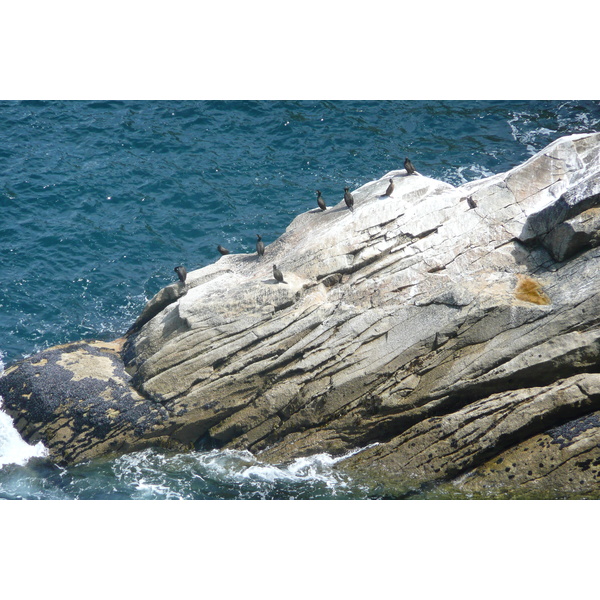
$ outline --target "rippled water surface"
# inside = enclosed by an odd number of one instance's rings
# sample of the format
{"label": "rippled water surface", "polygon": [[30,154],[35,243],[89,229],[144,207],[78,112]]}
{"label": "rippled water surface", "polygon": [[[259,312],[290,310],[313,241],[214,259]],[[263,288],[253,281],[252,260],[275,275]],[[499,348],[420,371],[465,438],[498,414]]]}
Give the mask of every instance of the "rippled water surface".
{"label": "rippled water surface", "polygon": [[[125,333],[149,298],[175,278],[173,267],[183,263],[189,271],[217,260],[217,242],[236,252],[253,252],[256,232],[268,243],[280,236],[294,216],[315,206],[315,189],[320,189],[329,204],[340,202],[345,185],[352,189],[399,167],[408,155],[421,173],[456,185],[512,168],[561,135],[600,130],[600,103],[588,101],[342,102],[321,101],[283,102],[84,101],[80,102],[0,102],[0,360],[6,365],[52,345],[86,338],[113,339]],[[201,452],[173,455],[150,451],[68,469],[58,468],[39,456],[43,449],[22,446],[5,415],[0,414],[0,497],[63,498],[335,498],[378,497],[377,492],[350,481],[335,471],[333,458],[323,455],[279,467],[264,466],[246,453]]]}

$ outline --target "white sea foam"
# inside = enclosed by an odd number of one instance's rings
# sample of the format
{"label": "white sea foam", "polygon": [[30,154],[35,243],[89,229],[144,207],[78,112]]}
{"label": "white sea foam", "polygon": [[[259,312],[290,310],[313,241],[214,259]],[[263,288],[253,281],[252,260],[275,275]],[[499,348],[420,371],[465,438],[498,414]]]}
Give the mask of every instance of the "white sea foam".
{"label": "white sea foam", "polygon": [[278,480],[297,481],[311,479],[324,482],[331,487],[335,487],[343,483],[338,473],[331,469],[336,463],[365,449],[354,450],[338,457],[334,457],[326,453],[321,453],[295,459],[290,464],[275,465],[263,463],[248,452],[244,453],[254,464],[246,468],[240,469],[237,474],[242,478],[257,478],[266,481],[274,481]]}
{"label": "white sea foam", "polygon": [[362,450],[355,450],[338,457],[323,453],[296,459],[288,464],[275,465],[262,462],[248,451],[224,450],[199,451],[184,454],[168,455],[151,449],[122,456],[115,461],[113,468],[115,475],[120,482],[133,490],[133,498],[141,499],[160,498],[167,499],[207,497],[218,488],[217,497],[223,497],[223,489],[227,490],[226,496],[235,498],[272,497],[276,489],[280,489],[282,495],[293,497],[309,487],[325,490],[328,497],[334,497],[357,487],[347,476],[333,468],[336,463]]}
{"label": "white sea foam", "polygon": [[41,457],[46,456],[48,452],[40,441],[33,446],[26,443],[21,437],[15,428],[11,417],[2,410],[2,399],[0,396],[0,468],[5,465],[12,463],[22,465],[26,463],[31,457]]}
{"label": "white sea foam", "polygon": [[[47,455],[47,450],[40,441],[33,446],[26,443],[21,437],[15,428],[11,417],[2,410],[3,400],[0,395],[0,468],[5,465],[13,463],[23,465],[31,458],[35,456],[43,456]],[[3,355],[0,350],[0,377],[4,371]]]}
{"label": "white sea foam", "polygon": [[536,128],[528,129],[527,127],[538,118],[536,114],[532,115],[525,112],[514,112],[512,118],[507,121],[511,130],[511,134],[514,140],[522,144],[526,145],[528,152],[532,155],[538,152],[539,148],[536,148],[536,142],[543,141],[549,138],[558,131],[541,126]]}
{"label": "white sea foam", "polygon": [[453,185],[459,186],[465,183],[494,175],[495,174],[482,165],[476,163],[466,166],[462,166],[446,170],[441,179]]}
{"label": "white sea foam", "polygon": [[270,482],[274,482],[278,480],[299,482],[309,480],[320,481],[332,489],[346,486],[346,482],[340,474],[332,469],[335,464],[364,449],[354,450],[341,456],[334,457],[326,453],[322,453],[295,459],[289,464],[277,466],[261,462],[247,453],[251,457],[255,464],[241,470],[237,473],[238,477],[248,479],[257,479]]}
{"label": "white sea foam", "polygon": [[[580,113],[564,115],[559,112],[556,116],[560,128],[564,130],[570,130],[584,133],[594,131],[600,120],[600,119],[594,117],[594,113],[584,111]],[[567,105],[563,105],[562,104],[561,109]]]}

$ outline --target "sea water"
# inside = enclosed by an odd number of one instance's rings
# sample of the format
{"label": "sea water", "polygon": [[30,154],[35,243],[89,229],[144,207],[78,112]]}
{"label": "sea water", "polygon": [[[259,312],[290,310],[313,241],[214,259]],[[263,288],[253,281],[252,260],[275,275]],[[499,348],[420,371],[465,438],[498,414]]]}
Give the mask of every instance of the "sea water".
{"label": "sea water", "polygon": [[[189,272],[218,260],[217,243],[236,253],[253,252],[257,232],[267,244],[277,239],[297,214],[316,207],[317,188],[330,206],[342,200],[344,187],[355,188],[401,166],[409,156],[420,173],[456,185],[508,170],[522,162],[560,136],[600,130],[600,102],[594,101],[251,101],[159,101],[17,101],[0,103],[0,369],[52,345],[84,339],[110,340],[123,335],[151,296],[177,278],[172,268],[183,263]],[[342,458],[319,454],[282,465],[265,465],[247,452],[222,451],[175,453],[152,449],[66,468],[51,464],[41,443],[30,446],[19,437],[8,415],[0,411],[0,498],[225,498],[379,498],[382,493],[337,471],[334,464]]]}

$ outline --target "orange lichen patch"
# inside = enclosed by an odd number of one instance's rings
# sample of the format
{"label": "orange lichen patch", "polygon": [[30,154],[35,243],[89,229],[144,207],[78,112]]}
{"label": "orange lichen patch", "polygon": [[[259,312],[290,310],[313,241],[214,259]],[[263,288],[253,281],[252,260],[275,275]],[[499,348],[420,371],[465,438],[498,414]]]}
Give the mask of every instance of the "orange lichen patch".
{"label": "orange lichen patch", "polygon": [[546,305],[551,304],[551,300],[544,292],[542,287],[539,282],[530,277],[526,276],[518,275],[518,282],[515,291],[515,297],[519,300],[540,305]]}

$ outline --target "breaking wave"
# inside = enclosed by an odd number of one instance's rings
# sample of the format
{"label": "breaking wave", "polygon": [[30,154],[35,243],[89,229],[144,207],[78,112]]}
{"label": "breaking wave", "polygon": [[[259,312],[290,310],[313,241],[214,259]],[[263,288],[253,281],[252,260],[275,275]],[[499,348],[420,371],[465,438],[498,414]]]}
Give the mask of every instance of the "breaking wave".
{"label": "breaking wave", "polygon": [[47,455],[47,450],[41,442],[31,445],[27,444],[21,437],[15,428],[11,417],[2,410],[2,398],[0,395],[0,468],[8,464],[24,465],[31,457],[42,457]]}
{"label": "breaking wave", "polygon": [[296,459],[286,464],[270,464],[264,463],[247,451],[217,450],[184,454],[168,455],[152,449],[119,457],[113,464],[113,471],[118,482],[130,490],[132,499],[189,499],[204,498],[227,499],[321,499],[366,498],[369,489],[354,482],[346,475],[334,469],[335,464],[359,450],[337,457],[324,453]]}

